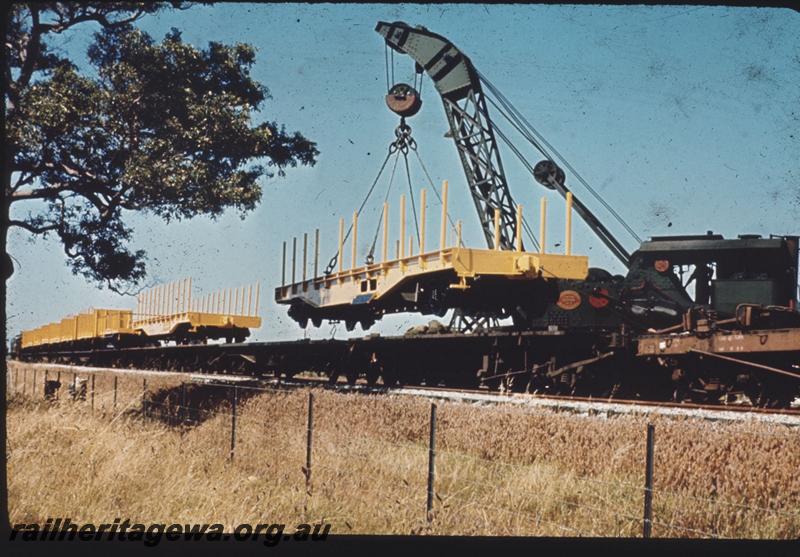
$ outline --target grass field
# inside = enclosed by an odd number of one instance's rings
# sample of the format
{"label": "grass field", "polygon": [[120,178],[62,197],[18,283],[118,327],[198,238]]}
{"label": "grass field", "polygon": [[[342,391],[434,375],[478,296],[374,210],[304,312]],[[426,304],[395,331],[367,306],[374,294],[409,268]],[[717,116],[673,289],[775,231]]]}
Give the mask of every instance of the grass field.
{"label": "grass field", "polygon": [[[235,458],[230,462],[231,420],[229,402],[221,388],[194,425],[176,425],[152,408],[146,422],[141,415],[142,378],[131,374],[118,379],[116,406],[113,401],[113,375],[97,374],[94,401],[71,401],[63,387],[57,401],[44,401],[41,371],[34,394],[31,373],[20,374],[9,379],[8,426],[9,511],[12,523],[44,522],[49,517],[69,517],[74,521],[102,523],[121,517],[144,523],[224,523],[230,528],[239,523],[330,521],[332,534],[361,533],[568,536],[641,536],[642,528],[646,417],[621,416],[607,419],[526,409],[439,403],[434,514],[429,524],[425,514],[430,403],[424,400],[315,391],[315,421],[311,486],[307,491],[304,473],[308,390],[258,393],[239,390]],[[783,426],[751,423],[725,424],[655,417],[654,537],[799,538],[800,532],[800,432]],[[165,404],[185,399],[195,407],[212,387],[181,388],[178,380],[147,377],[148,398]]]}

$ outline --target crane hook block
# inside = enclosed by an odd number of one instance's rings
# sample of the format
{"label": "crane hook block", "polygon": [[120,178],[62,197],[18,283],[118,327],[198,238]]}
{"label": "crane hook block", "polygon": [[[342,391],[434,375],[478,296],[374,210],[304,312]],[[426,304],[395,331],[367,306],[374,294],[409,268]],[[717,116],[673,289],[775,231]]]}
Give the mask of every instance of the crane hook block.
{"label": "crane hook block", "polygon": [[541,160],[534,168],[534,177],[540,184],[550,189],[556,189],[556,184],[563,187],[565,180],[565,176],[564,172],[556,163],[551,160]]}
{"label": "crane hook block", "polygon": [[407,84],[403,83],[398,83],[391,87],[386,97],[386,102],[389,109],[402,117],[408,117],[416,115],[421,108],[422,102],[420,95],[414,88]]}

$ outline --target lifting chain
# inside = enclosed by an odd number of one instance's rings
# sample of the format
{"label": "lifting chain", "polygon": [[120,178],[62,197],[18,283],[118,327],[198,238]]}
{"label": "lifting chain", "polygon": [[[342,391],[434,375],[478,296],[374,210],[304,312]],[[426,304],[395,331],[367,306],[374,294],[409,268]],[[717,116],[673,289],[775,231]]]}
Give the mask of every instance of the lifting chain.
{"label": "lifting chain", "polygon": [[410,151],[417,151],[417,145],[415,140],[411,135],[412,131],[411,127],[406,124],[405,118],[401,118],[401,122],[394,131],[396,138],[390,145],[389,150],[390,155],[399,151],[405,155]]}
{"label": "lifting chain", "polygon": [[[368,200],[383,172],[391,156],[400,153],[407,155],[409,151],[417,152],[417,143],[411,135],[412,131],[411,127],[406,124],[404,117],[401,117],[401,121],[394,131],[396,139],[388,145],[388,152],[376,177],[366,196],[357,212],[359,215]],[[324,274],[327,276],[330,275],[338,264],[339,253],[337,252],[330,260],[326,267]],[[352,223],[345,236],[344,240],[346,241],[352,231]],[[373,241],[373,248],[368,257],[368,263],[373,259],[374,243]]]}

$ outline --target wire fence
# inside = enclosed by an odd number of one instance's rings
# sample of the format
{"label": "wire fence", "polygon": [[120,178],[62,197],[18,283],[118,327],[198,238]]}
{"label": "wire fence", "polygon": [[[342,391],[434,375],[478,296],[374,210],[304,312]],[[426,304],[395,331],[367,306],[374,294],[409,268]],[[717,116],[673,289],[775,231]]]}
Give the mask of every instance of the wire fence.
{"label": "wire fence", "polygon": [[[731,500],[711,494],[704,496],[654,487],[655,427],[650,423],[640,439],[645,457],[636,480],[601,478],[561,469],[562,483],[541,475],[541,462],[514,462],[472,454],[443,444],[437,448],[437,404],[431,403],[425,435],[414,441],[399,441],[347,432],[344,438],[329,439],[318,433],[319,422],[328,427],[311,390],[303,409],[295,408],[291,418],[305,432],[301,439],[288,435],[277,445],[271,435],[272,459],[264,453],[263,436],[275,433],[276,425],[242,409],[254,395],[286,391],[250,385],[169,381],[108,373],[66,372],[23,368],[7,372],[7,394],[25,399],[81,403],[94,413],[111,418],[109,424],[126,416],[143,424],[154,423],[184,430],[215,420],[214,443],[209,443],[209,452],[233,465],[249,466],[239,462],[242,454],[259,454],[257,472],[280,469],[290,457],[298,461],[285,481],[294,483],[300,498],[344,483],[369,492],[371,475],[392,477],[399,490],[373,494],[386,500],[388,508],[419,508],[418,532],[442,529],[465,519],[480,531],[480,525],[502,524],[510,532],[534,535],[590,536],[693,537],[708,538],[731,537],[723,528],[701,528],[681,522],[681,515],[705,505],[722,518],[726,512],[757,517],[768,515],[789,525],[790,537],[800,537],[800,508],[772,507]],[[353,474],[353,463],[370,461],[368,474]],[[336,517],[352,526],[346,512]],[[384,458],[374,459],[377,449]]]}

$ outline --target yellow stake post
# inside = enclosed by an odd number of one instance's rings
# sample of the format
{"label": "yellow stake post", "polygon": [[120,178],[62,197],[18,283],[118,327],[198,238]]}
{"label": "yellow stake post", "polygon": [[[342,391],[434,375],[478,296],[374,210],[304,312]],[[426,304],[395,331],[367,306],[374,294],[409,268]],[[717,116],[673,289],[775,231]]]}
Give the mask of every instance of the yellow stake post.
{"label": "yellow stake post", "polygon": [[447,214],[448,192],[448,180],[443,181],[442,202],[442,207],[440,231],[440,259],[444,259],[444,253],[446,241],[446,228]]}
{"label": "yellow stake post", "polygon": [[424,262],[423,255],[425,251],[426,220],[426,189],[422,188],[420,197],[421,199],[421,227],[420,234],[419,257],[419,262],[421,267],[424,268]]}
{"label": "yellow stake post", "polygon": [[337,255],[338,253],[339,273],[341,274],[343,271],[343,261],[344,253],[343,255],[344,233],[344,218],[340,218],[339,225],[339,233],[338,248]]}
{"label": "yellow stake post", "polygon": [[353,230],[352,249],[351,270],[356,268],[357,258],[357,249],[358,227],[358,212],[354,210],[353,217]]}
{"label": "yellow stake post", "polygon": [[303,263],[302,280],[304,284],[307,279],[307,252],[308,234],[304,232],[303,241]]}
{"label": "yellow stake post", "polygon": [[545,255],[546,247],[546,216],[547,202],[546,197],[542,196],[540,203],[540,228],[539,232],[540,242],[540,253]]}
{"label": "yellow stake post", "polygon": [[572,192],[567,192],[566,197],[566,216],[565,223],[566,221],[565,240],[565,255],[571,255],[571,230],[572,214],[573,196]]}
{"label": "yellow stake post", "polygon": [[283,241],[282,258],[282,263],[281,286],[285,286],[286,284],[285,278],[286,274],[285,272],[286,270],[286,241]]}
{"label": "yellow stake post", "polygon": [[315,245],[314,268],[314,272],[313,277],[315,280],[318,275],[318,271],[319,249],[319,228],[315,228]]}
{"label": "yellow stake post", "polygon": [[494,250],[500,250],[500,209],[495,207],[494,214]]}
{"label": "yellow stake post", "polygon": [[[297,238],[293,236],[292,247],[292,265],[291,282],[293,286],[296,281],[296,256]],[[293,288],[294,291],[294,285]]]}
{"label": "yellow stake post", "polygon": [[382,256],[382,263],[386,262],[388,258],[388,247],[389,225],[389,206],[388,202],[384,202],[383,209],[383,233]]}
{"label": "yellow stake post", "polygon": [[[402,260],[405,256],[405,195],[403,194],[400,199],[400,230],[399,259]],[[406,269],[402,261],[401,260],[400,267],[402,272]]]}

